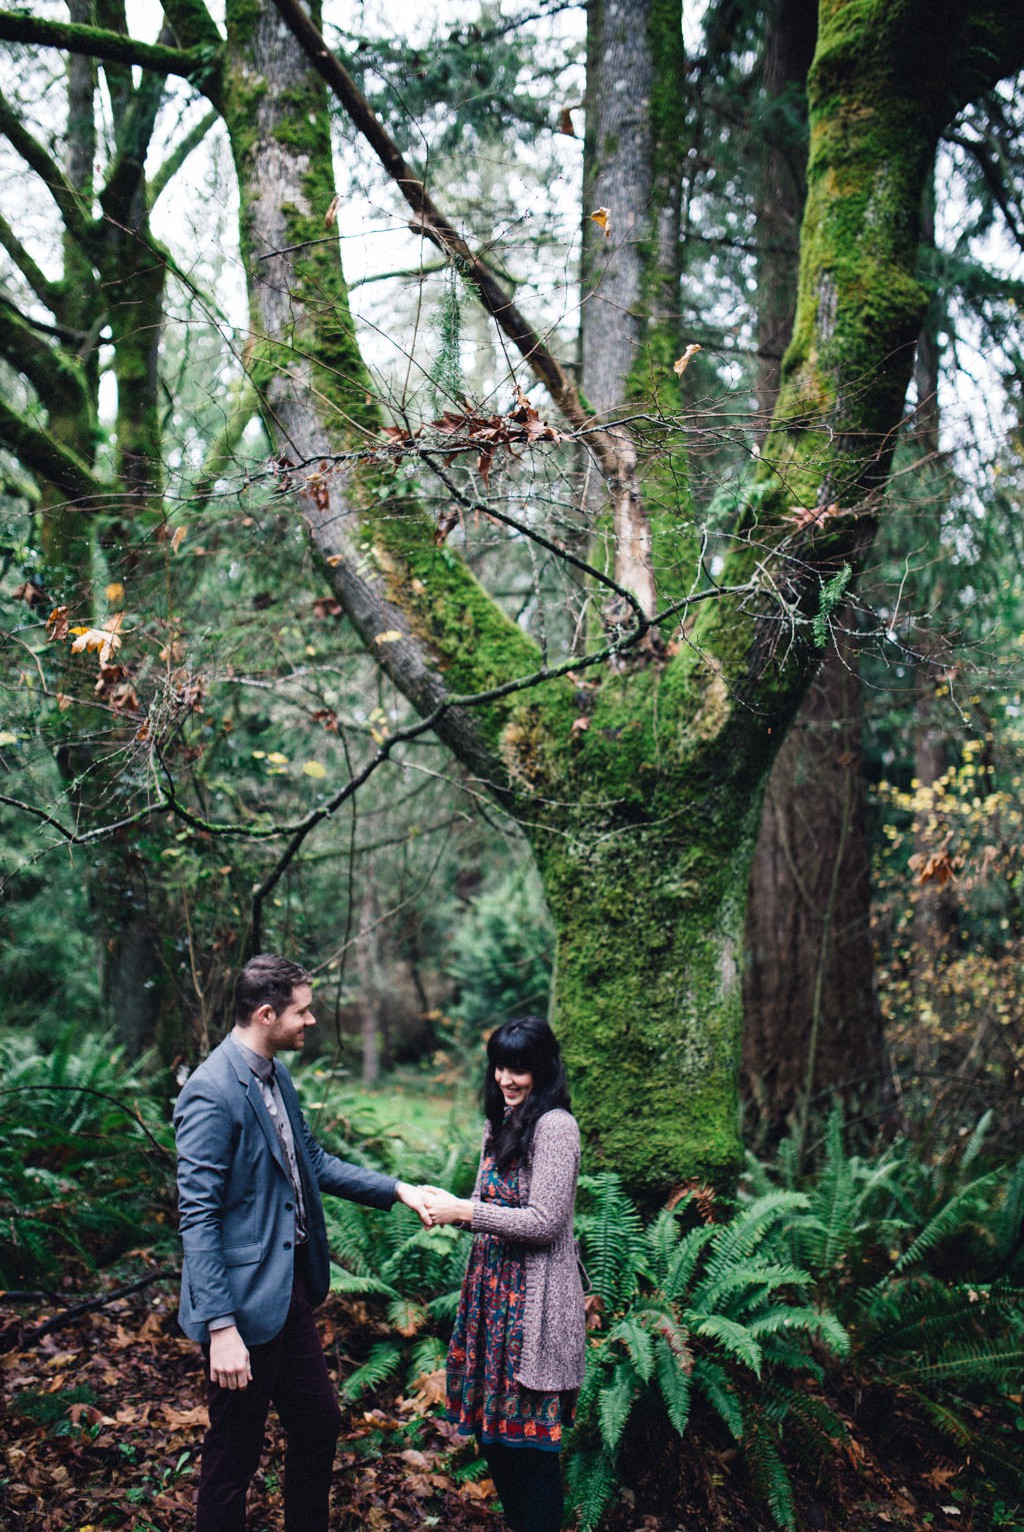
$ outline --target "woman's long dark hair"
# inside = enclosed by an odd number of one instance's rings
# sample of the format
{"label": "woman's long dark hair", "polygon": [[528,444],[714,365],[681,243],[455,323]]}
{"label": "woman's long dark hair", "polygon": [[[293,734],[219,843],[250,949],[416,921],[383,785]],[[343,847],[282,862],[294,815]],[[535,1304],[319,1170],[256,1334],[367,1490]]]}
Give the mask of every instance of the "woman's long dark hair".
{"label": "woman's long dark hair", "polygon": [[[505,1174],[513,1160],[524,1163],[531,1148],[536,1124],[541,1116],[556,1107],[570,1110],[571,1104],[566,1073],[558,1041],[548,1023],[538,1016],[529,1015],[506,1022],[492,1034],[487,1045],[488,1064],[484,1087],[484,1107],[490,1129],[491,1147],[500,1173]],[[533,1077],[533,1086],[528,1096],[507,1115],[504,1099],[495,1079],[495,1070],[502,1067],[518,1072],[529,1072]]]}

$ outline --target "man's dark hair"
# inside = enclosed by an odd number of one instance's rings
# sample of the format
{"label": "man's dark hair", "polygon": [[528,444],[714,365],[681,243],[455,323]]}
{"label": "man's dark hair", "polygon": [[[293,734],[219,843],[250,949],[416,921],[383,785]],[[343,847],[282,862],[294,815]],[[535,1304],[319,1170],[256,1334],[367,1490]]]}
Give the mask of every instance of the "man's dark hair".
{"label": "man's dark hair", "polygon": [[259,954],[248,961],[240,972],[236,981],[234,997],[235,1021],[242,1026],[248,1025],[254,1012],[263,1005],[269,1005],[276,1013],[285,1010],[291,1001],[294,990],[299,986],[312,984],[311,975],[299,965],[287,959],[271,954]]}
{"label": "man's dark hair", "polygon": [[[499,1172],[504,1174],[513,1160],[522,1163],[529,1157],[537,1120],[553,1108],[572,1109],[565,1068],[557,1039],[547,1021],[532,1014],[506,1022],[492,1034],[487,1045],[487,1071],[484,1084],[484,1109],[490,1126],[491,1144]],[[495,1079],[495,1070],[500,1067],[533,1075],[533,1087],[525,1100],[510,1113],[506,1111],[504,1099]]]}

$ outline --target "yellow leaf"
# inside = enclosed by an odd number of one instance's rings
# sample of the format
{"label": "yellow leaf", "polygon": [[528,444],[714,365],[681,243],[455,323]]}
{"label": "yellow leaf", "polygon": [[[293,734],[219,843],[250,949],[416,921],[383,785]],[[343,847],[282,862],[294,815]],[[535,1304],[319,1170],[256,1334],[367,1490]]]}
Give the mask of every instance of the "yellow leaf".
{"label": "yellow leaf", "polygon": [[676,360],[673,366],[673,370],[678,376],[682,375],[694,355],[701,351],[701,346],[696,343],[691,343],[686,348],[682,356]]}
{"label": "yellow leaf", "polygon": [[601,228],[605,237],[609,238],[611,234],[611,218],[609,209],[601,207],[590,214],[591,219]]}
{"label": "yellow leaf", "polygon": [[118,604],[124,601],[125,593],[125,586],[120,582],[112,582],[105,587],[105,594],[107,601],[111,604]]}
{"label": "yellow leaf", "polygon": [[392,629],[378,633],[375,637],[375,642],[379,643],[393,643],[401,640],[404,636],[401,630]]}
{"label": "yellow leaf", "polygon": [[0,746],[4,746],[13,744],[17,742],[17,735],[8,730],[0,731]]}
{"label": "yellow leaf", "polygon": [[311,778],[322,779],[327,776],[327,770],[319,761],[311,760],[304,763],[302,767],[303,773]]}
{"label": "yellow leaf", "polygon": [[181,545],[187,534],[187,528],[183,526],[179,526],[175,528],[170,540],[172,551],[177,553]]}
{"label": "yellow leaf", "polygon": [[268,761],[274,765],[288,765],[288,757],[280,752],[271,752],[267,757]]}
{"label": "yellow leaf", "polygon": [[112,655],[121,645],[121,639],[113,628],[113,618],[110,623],[99,629],[87,627],[70,628],[70,632],[76,636],[71,647],[72,653],[97,652],[101,665],[108,663]]}
{"label": "yellow leaf", "polygon": [[324,223],[325,228],[329,230],[333,229],[336,225],[337,221],[337,213],[339,202],[339,198],[336,194],[332,199],[325,214]]}

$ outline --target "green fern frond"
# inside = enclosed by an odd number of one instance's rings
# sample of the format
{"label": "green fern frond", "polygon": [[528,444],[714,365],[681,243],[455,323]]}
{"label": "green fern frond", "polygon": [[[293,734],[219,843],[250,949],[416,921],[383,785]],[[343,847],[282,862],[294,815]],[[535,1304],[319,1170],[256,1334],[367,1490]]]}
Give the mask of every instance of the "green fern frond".
{"label": "green fern frond", "polygon": [[639,1391],[638,1375],[631,1363],[621,1363],[616,1367],[611,1383],[601,1392],[598,1403],[598,1419],[602,1444],[607,1452],[614,1458],[633,1405]]}
{"label": "green fern frond", "polygon": [[836,1317],[829,1312],[807,1305],[784,1305],[750,1319],[747,1326],[751,1334],[760,1342],[780,1335],[789,1338],[801,1333],[813,1338],[828,1348],[834,1358],[843,1358],[850,1354],[851,1344],[849,1334]]}
{"label": "green fern frond", "polygon": [[679,1240],[677,1230],[677,1246],[666,1267],[662,1290],[669,1299],[676,1300],[691,1284],[703,1251],[713,1241],[716,1231],[714,1226],[702,1225],[689,1231]]}
{"label": "green fern frond", "polygon": [[777,1525],[786,1532],[796,1532],[796,1515],[792,1486],[771,1424],[762,1418],[754,1417],[746,1442],[746,1455],[754,1483],[763,1499],[767,1504]]}
{"label": "green fern frond", "polygon": [[427,1317],[424,1305],[404,1295],[398,1295],[387,1305],[387,1317],[389,1325],[403,1335],[407,1337],[417,1334],[422,1329]]}
{"label": "green fern frond", "polygon": [[635,1312],[631,1312],[618,1321],[609,1332],[608,1343],[617,1343],[624,1347],[638,1375],[644,1383],[648,1382],[653,1375],[654,1363],[654,1343],[651,1335],[644,1325],[641,1318]]}
{"label": "green fern frond", "polygon": [[569,1456],[569,1498],[576,1515],[579,1532],[595,1532],[618,1484],[618,1478],[613,1462],[605,1455],[574,1453]]}
{"label": "green fern frond", "polygon": [[358,1296],[379,1295],[397,1301],[399,1296],[395,1289],[378,1278],[360,1273],[348,1272],[336,1266],[332,1266],[330,1280],[330,1288],[332,1292]]}
{"label": "green fern frond", "polygon": [[623,1188],[619,1177],[608,1171],[592,1177],[580,1177],[580,1185],[586,1205],[577,1218],[577,1225],[584,1251],[584,1260],[593,1291],[602,1299],[607,1312],[615,1312],[625,1307],[637,1293],[640,1276],[648,1272],[649,1264],[640,1215]]}
{"label": "green fern frond", "polygon": [[897,1382],[909,1378],[921,1385],[937,1381],[955,1382],[961,1385],[972,1382],[990,1385],[1016,1385],[1024,1372],[1024,1346],[1003,1347],[992,1345],[964,1345],[951,1349],[950,1354],[931,1359],[911,1358],[905,1368],[891,1367],[887,1369],[887,1376]]}
{"label": "green fern frond", "polygon": [[753,1254],[782,1222],[808,1207],[808,1197],[802,1193],[777,1190],[769,1193],[741,1209],[729,1223],[715,1227],[705,1274],[705,1281],[711,1284],[742,1260]]}
{"label": "green fern frond", "polygon": [[706,1359],[700,1359],[695,1362],[691,1380],[692,1386],[698,1389],[712,1409],[718,1415],[735,1441],[741,1441],[745,1433],[745,1421],[742,1403],[736,1388],[725,1369],[716,1362]]}
{"label": "green fern frond", "polygon": [[689,1367],[682,1365],[678,1351],[664,1334],[659,1334],[656,1350],[656,1371],[658,1384],[671,1425],[680,1437],[684,1436],[689,1421],[692,1395],[692,1381]]}
{"label": "green fern frond", "polygon": [[348,1401],[354,1400],[364,1393],[378,1388],[398,1371],[402,1361],[403,1349],[400,1343],[391,1340],[374,1343],[366,1361],[351,1374],[342,1385],[340,1392],[342,1397]]}
{"label": "green fern frond", "polygon": [[760,1377],[764,1353],[745,1326],[721,1314],[689,1315],[694,1332],[717,1342],[730,1360],[740,1362]]}
{"label": "green fern frond", "polygon": [[715,1281],[702,1281],[693,1293],[693,1302],[705,1308],[718,1307],[728,1308],[730,1299],[744,1299],[746,1305],[766,1297],[781,1287],[806,1288],[811,1282],[810,1276],[800,1268],[767,1261],[760,1256],[747,1260],[718,1276]]}
{"label": "green fern frond", "polygon": [[419,1338],[412,1348],[409,1361],[408,1376],[411,1383],[420,1377],[443,1369],[446,1363],[447,1347],[444,1341],[433,1335],[426,1335]]}
{"label": "green fern frond", "polygon": [[929,1221],[894,1265],[883,1281],[905,1272],[920,1261],[945,1237],[960,1230],[986,1206],[1001,1177],[1000,1171],[993,1171],[979,1177],[957,1191]]}
{"label": "green fern frond", "polygon": [[438,1295],[427,1302],[426,1309],[431,1320],[441,1324],[453,1324],[461,1298],[461,1286],[456,1286],[449,1291]]}

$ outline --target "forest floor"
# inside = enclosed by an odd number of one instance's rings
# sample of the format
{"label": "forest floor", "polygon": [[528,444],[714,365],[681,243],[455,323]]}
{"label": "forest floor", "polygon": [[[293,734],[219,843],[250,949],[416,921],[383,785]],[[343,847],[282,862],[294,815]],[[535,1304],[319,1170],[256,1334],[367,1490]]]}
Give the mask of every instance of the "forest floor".
{"label": "forest floor", "polygon": [[[198,1447],[205,1424],[198,1350],[177,1330],[175,1283],[165,1279],[41,1334],[40,1330],[60,1310],[43,1302],[6,1303],[0,1341],[0,1526],[7,1532],[101,1532],[186,1532],[191,1525]],[[393,1386],[348,1409],[336,1463],[333,1532],[385,1532],[434,1527],[446,1532],[498,1532],[502,1525],[488,1479],[467,1477],[474,1456],[431,1409],[437,1402],[437,1374],[410,1399]],[[802,1528],[817,1532],[1024,1532],[1024,1520],[989,1496],[983,1513],[962,1482],[965,1464],[948,1461],[908,1435],[901,1443],[889,1424],[884,1442],[847,1443],[833,1468],[827,1494],[795,1465],[793,1471]],[[736,1449],[687,1436],[677,1461],[638,1461],[635,1492],[625,1491],[607,1520],[611,1532],[771,1532],[771,1521],[751,1496]],[[330,1368],[343,1378],[362,1360],[374,1322],[358,1301],[331,1296],[319,1314]],[[262,1468],[250,1494],[249,1532],[278,1532],[283,1524],[281,1497],[282,1443],[272,1416]]]}

